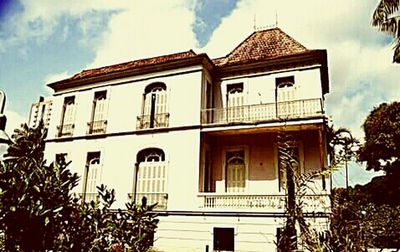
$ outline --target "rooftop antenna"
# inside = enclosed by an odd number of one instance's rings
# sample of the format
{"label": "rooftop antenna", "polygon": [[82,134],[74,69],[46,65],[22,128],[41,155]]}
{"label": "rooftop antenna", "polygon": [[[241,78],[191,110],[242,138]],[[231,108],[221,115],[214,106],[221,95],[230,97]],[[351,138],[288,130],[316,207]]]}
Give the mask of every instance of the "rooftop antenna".
{"label": "rooftop antenna", "polygon": [[275,20],[274,24],[272,21],[269,25],[259,26],[257,26],[256,17],[256,13],[254,13],[253,24],[253,30],[256,31],[261,31],[267,29],[273,28],[277,28],[278,26],[278,17],[277,10],[275,10]]}
{"label": "rooftop antenna", "polygon": [[256,31],[256,13],[254,13],[253,22],[253,31]]}

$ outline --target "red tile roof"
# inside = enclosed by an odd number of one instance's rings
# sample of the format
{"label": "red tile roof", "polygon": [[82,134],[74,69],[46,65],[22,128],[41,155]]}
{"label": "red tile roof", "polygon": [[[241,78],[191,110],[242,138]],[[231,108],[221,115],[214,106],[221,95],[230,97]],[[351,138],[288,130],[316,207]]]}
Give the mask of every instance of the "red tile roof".
{"label": "red tile roof", "polygon": [[190,51],[183,52],[167,55],[143,59],[112,65],[93,69],[84,70],[79,73],[73,76],[68,80],[73,80],[96,76],[104,74],[117,72],[140,67],[157,64],[169,62],[176,60],[184,59],[193,57],[197,55],[193,50],[188,50]]}
{"label": "red tile roof", "polygon": [[220,67],[230,65],[234,65],[252,62],[280,57],[309,51],[305,47],[278,28],[268,29],[254,32],[246,39],[225,57],[212,60],[214,64]]}
{"label": "red tile roof", "polygon": [[[213,59],[212,62],[217,68],[223,68],[226,66],[237,65],[277,58],[284,56],[307,52],[309,50],[278,28],[273,28],[266,30],[258,31],[254,32],[225,57]],[[163,65],[167,63],[181,62],[181,61],[204,57],[208,59],[207,54],[197,54],[192,50],[189,51],[143,59],[92,69],[84,70],[67,79],[52,83],[48,85],[54,89],[62,89],[67,82],[67,86],[79,85],[79,82],[87,80],[93,77],[95,78],[105,76],[113,78],[114,74],[124,73],[127,70],[139,70],[148,67],[154,67],[153,71],[159,69],[157,65]]]}

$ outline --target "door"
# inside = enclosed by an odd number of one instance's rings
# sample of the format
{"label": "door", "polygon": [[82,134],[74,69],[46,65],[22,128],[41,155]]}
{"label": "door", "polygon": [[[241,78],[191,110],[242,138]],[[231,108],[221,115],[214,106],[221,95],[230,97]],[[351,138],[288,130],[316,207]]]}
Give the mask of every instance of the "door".
{"label": "door", "polygon": [[244,157],[244,150],[238,151],[228,151],[226,154],[226,192],[230,193],[243,192],[245,191],[246,181],[246,169]]}

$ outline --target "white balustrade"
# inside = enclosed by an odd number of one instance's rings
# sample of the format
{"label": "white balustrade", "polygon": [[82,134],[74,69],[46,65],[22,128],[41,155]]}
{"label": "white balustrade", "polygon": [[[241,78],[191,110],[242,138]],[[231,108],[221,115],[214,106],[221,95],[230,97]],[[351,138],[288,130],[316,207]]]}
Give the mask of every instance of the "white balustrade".
{"label": "white balustrade", "polygon": [[[273,210],[281,210],[285,209],[286,205],[287,196],[283,195],[243,195],[223,194],[207,193],[203,193],[198,196],[203,198],[203,204],[199,207],[203,208],[216,209],[237,209],[266,210],[264,209]],[[330,208],[330,200],[328,194],[323,194],[319,195],[308,195],[302,196],[297,198],[297,202],[303,206],[303,209],[307,211],[328,211]]]}
{"label": "white balustrade", "polygon": [[323,115],[323,104],[321,99],[314,98],[316,99],[308,99],[274,103],[259,104],[247,105],[223,108],[202,109],[202,124],[219,124],[242,123],[250,123],[274,120],[305,118],[319,116]]}

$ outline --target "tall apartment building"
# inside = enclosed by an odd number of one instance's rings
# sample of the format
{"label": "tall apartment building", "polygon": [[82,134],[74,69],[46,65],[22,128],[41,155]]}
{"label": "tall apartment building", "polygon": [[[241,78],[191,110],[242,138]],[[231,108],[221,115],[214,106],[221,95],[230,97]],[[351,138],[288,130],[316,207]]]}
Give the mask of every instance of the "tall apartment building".
{"label": "tall apartment building", "polygon": [[[211,59],[205,54],[196,54],[193,50],[81,71],[70,78],[49,84],[54,91],[53,102],[45,153],[48,161],[62,154],[72,161],[70,168],[82,177],[76,191],[88,201],[96,197],[96,185],[103,183],[116,190],[116,208],[123,208],[125,202],[147,197],[150,203],[156,202],[160,221],[153,245],[163,251],[205,251],[207,246],[210,251],[274,251],[277,231],[285,222],[286,174],[279,169],[277,141],[279,131],[291,135],[295,138],[294,152],[298,159],[298,172],[322,171],[326,165],[324,95],[329,92],[329,87],[326,50],[309,50],[277,27],[254,32],[223,58]],[[305,216],[318,228],[327,224],[330,209],[329,196],[329,178],[319,177],[315,182],[317,189],[305,197]]]}
{"label": "tall apartment building", "polygon": [[47,97],[45,98],[41,96],[40,95],[39,100],[39,101],[32,104],[31,107],[28,122],[28,126],[31,127],[37,127],[41,119],[46,127],[50,126],[49,125],[50,119],[52,111],[52,102],[51,97]]}

